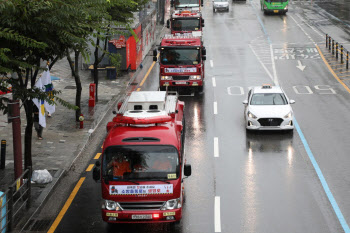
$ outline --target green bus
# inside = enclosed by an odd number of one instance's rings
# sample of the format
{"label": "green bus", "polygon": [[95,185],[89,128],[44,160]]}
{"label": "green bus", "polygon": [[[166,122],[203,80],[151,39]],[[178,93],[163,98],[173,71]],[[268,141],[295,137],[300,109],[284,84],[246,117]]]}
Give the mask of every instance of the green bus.
{"label": "green bus", "polygon": [[288,10],[288,6],[289,0],[260,0],[261,6],[261,10],[263,10],[265,14],[268,13],[279,13],[286,14],[286,13]]}

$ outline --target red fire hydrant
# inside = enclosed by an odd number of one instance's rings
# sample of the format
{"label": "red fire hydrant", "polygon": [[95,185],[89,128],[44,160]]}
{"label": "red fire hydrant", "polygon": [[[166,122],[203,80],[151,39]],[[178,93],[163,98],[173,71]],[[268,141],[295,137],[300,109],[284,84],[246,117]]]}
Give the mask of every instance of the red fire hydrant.
{"label": "red fire hydrant", "polygon": [[80,124],[80,129],[83,129],[84,125],[84,118],[83,114],[80,114],[79,118]]}

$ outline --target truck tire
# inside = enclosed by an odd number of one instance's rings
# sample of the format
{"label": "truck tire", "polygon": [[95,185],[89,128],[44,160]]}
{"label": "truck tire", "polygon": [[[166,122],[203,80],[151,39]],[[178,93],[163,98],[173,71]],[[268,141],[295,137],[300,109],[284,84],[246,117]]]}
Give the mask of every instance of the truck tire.
{"label": "truck tire", "polygon": [[216,12],[214,7],[213,10],[214,14]]}
{"label": "truck tire", "polygon": [[166,87],[164,86],[160,86],[159,89],[161,91],[166,91]]}

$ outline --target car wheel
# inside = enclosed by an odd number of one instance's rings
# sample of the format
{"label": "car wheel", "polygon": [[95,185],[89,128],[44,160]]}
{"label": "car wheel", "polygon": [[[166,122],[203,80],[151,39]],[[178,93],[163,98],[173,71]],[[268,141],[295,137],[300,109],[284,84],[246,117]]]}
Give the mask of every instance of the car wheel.
{"label": "car wheel", "polygon": [[213,12],[215,13],[215,8],[213,8]]}

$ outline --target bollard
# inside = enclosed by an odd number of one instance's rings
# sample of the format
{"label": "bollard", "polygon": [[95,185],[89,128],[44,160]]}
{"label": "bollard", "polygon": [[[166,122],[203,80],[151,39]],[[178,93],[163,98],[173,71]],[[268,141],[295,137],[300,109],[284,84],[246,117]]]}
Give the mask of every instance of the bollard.
{"label": "bollard", "polygon": [[332,55],[334,55],[334,40],[332,40]]}
{"label": "bollard", "polygon": [[347,58],[346,69],[349,69],[349,52],[347,52]]}
{"label": "bollard", "polygon": [[80,114],[79,120],[80,122],[80,129],[83,129],[84,123],[84,118],[83,114]]}
{"label": "bollard", "polygon": [[338,59],[338,42],[336,42],[336,59]]}
{"label": "bollard", "polygon": [[329,49],[330,51],[331,49],[331,37],[329,37],[329,43],[328,41]]}
{"label": "bollard", "polygon": [[326,48],[328,48],[328,34],[326,34]]}
{"label": "bollard", "polygon": [[341,54],[341,63],[343,63],[343,49],[344,49],[342,45],[341,46],[341,52],[340,50]]}
{"label": "bollard", "polygon": [[6,153],[6,140],[1,140],[1,163],[0,167],[1,169],[5,169]]}

